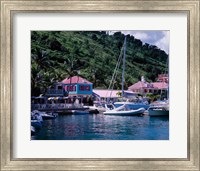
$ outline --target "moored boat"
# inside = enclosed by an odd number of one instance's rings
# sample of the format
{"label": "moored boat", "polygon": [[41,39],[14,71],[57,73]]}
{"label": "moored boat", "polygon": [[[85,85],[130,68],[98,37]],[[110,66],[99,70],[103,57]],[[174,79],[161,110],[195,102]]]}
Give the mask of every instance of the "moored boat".
{"label": "moored boat", "polygon": [[126,106],[128,105],[124,105],[122,106],[121,106],[117,108],[113,107],[113,109],[111,109],[107,108],[106,112],[103,112],[103,114],[108,115],[113,115],[128,116],[134,116],[143,114],[145,111],[145,109],[144,108],[140,108],[135,110],[131,110]]}
{"label": "moored boat", "polygon": [[155,102],[150,106],[148,110],[149,116],[169,116],[169,105],[168,101],[158,101],[160,102]]}
{"label": "moored boat", "polygon": [[35,110],[31,112],[31,120],[37,120],[39,122],[43,122],[42,113],[40,111],[36,110]]}
{"label": "moored boat", "polygon": [[166,108],[162,106],[153,106],[148,109],[149,115],[150,116],[169,116],[169,110]]}
{"label": "moored boat", "polygon": [[[129,116],[140,115],[144,113],[145,111],[144,107],[148,108],[145,106],[137,106],[137,109],[131,109],[129,105],[134,103],[127,102],[127,101],[125,102],[117,102],[113,104],[115,105],[111,105],[111,108],[106,105],[106,109],[108,109],[102,114],[109,115],[116,115]],[[126,52],[126,36],[125,36],[123,48],[123,59],[121,55],[119,57],[118,62],[116,66],[115,71],[112,78],[110,86],[109,87],[113,87],[115,82],[116,74],[118,72],[116,72],[119,67],[120,61],[123,60],[123,64],[122,77],[122,92],[121,97],[124,98],[124,83],[125,81],[124,76],[125,70]],[[112,86],[111,85],[112,84],[113,84]]]}
{"label": "moored boat", "polygon": [[34,133],[42,128],[42,124],[43,120],[42,116],[40,112],[36,110],[35,110],[31,112],[31,135],[36,134]]}
{"label": "moored boat", "polygon": [[149,107],[150,106],[146,103],[137,103],[125,101],[123,102],[116,102],[113,104],[117,107],[121,106],[125,104],[129,106],[130,109],[135,110],[141,108],[145,108],[147,110]]}
{"label": "moored boat", "polygon": [[56,113],[44,113],[44,111],[41,115],[43,119],[43,120],[54,119],[59,115]]}
{"label": "moored boat", "polygon": [[31,115],[33,119],[36,119],[41,121],[49,119],[54,119],[59,115],[56,113],[51,112],[49,113],[43,112],[36,110],[35,110],[31,112]]}
{"label": "moored boat", "polygon": [[78,110],[72,110],[72,114],[77,115],[85,115],[90,113],[88,111]]}

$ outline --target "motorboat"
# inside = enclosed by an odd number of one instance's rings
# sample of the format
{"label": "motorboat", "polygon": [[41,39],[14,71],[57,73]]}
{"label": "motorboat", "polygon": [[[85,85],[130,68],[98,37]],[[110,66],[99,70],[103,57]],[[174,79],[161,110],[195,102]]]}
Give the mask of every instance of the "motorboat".
{"label": "motorboat", "polygon": [[59,115],[56,113],[51,112],[49,113],[43,112],[36,110],[32,111],[31,114],[32,118],[34,118],[41,121],[49,119],[54,119]]}
{"label": "motorboat", "polygon": [[56,113],[44,113],[44,112],[40,115],[42,115],[43,120],[54,119],[59,115]]}
{"label": "motorboat", "polygon": [[81,110],[72,110],[72,114],[77,115],[84,115],[89,114],[89,111]]}
{"label": "motorboat", "polygon": [[42,125],[43,119],[41,114],[40,111],[35,110],[31,112],[31,133],[33,133],[33,131],[32,126],[34,128],[34,132],[35,132],[41,129],[42,127]]}
{"label": "motorboat", "polygon": [[131,116],[140,115],[144,113],[145,112],[145,108],[140,108],[135,110],[129,109],[127,105],[125,104],[117,108],[113,105],[113,109],[107,108],[108,109],[104,112],[103,113],[103,114],[108,115],[114,115],[127,116]]}
{"label": "motorboat", "polygon": [[155,102],[153,105],[152,103],[148,110],[149,116],[169,116],[169,104],[168,102],[164,102],[160,101],[162,102]]}
{"label": "motorboat", "polygon": [[149,107],[148,112],[149,112],[149,116],[169,116],[169,110],[164,107],[160,106],[152,106],[154,107]]}
{"label": "motorboat", "polygon": [[145,108],[147,110],[149,108],[149,104],[147,103],[138,103],[126,101],[122,102],[116,102],[113,104],[117,107],[119,107],[125,104],[129,106],[130,109],[135,110],[141,108]]}
{"label": "motorboat", "polygon": [[40,112],[41,111],[35,110],[31,112],[31,120],[37,120],[39,122],[43,122],[43,120],[42,113]]}

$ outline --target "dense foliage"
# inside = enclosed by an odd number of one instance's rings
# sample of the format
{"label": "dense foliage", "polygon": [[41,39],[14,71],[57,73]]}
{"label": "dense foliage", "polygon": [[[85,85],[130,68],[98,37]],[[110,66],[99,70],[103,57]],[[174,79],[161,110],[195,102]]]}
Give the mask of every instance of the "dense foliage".
{"label": "dense foliage", "polygon": [[[124,41],[124,36],[121,32],[117,32],[112,35],[107,34],[105,31],[97,32],[99,31],[78,31],[74,32],[70,31],[31,31],[31,91],[32,95],[38,95],[45,92],[47,88],[57,82],[59,82],[68,77],[76,75],[82,76],[92,83],[94,88],[108,88],[118,58]],[[166,71],[166,66],[168,55],[157,47],[153,45],[143,44],[141,40],[135,39],[132,35],[127,35],[126,57],[125,88],[126,89],[131,85],[139,80],[141,76],[145,77],[147,81],[155,81],[157,75]],[[122,65],[121,65],[115,85],[114,89],[121,89],[121,77]]]}

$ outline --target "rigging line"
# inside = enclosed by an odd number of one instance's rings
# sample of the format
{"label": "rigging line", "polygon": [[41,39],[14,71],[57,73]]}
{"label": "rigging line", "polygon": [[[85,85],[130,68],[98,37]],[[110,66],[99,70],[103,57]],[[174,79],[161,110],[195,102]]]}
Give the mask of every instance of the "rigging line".
{"label": "rigging line", "polygon": [[[108,90],[110,90],[111,86],[114,87],[112,85],[114,81],[116,78],[115,74],[116,76],[116,71],[117,71],[120,65],[122,57],[123,48],[124,44],[121,49],[120,54],[118,58],[118,60],[115,67],[114,72],[112,76],[112,78],[109,85]],[[108,91],[106,94],[106,98],[108,95]]]}
{"label": "rigging line", "polygon": [[118,64],[114,75],[113,76],[113,81],[111,83],[111,87],[112,85],[111,91],[113,88],[113,84],[114,86],[116,78],[120,65],[122,60],[122,56],[121,56]]}
{"label": "rigging line", "polygon": [[[110,95],[109,99],[110,98],[111,98],[113,87],[114,89],[115,82],[118,72],[117,72],[119,68],[120,65],[119,64],[114,78],[114,79],[111,90]],[[120,64],[122,59],[122,57],[120,60]]]}
{"label": "rigging line", "polygon": [[123,49],[122,47],[120,54],[118,58],[118,60],[113,73],[112,78],[109,85],[109,90],[110,88],[112,83],[117,70],[119,65],[120,65],[120,63],[122,55],[122,49]]}
{"label": "rigging line", "polygon": [[[112,90],[110,91],[109,99],[106,100],[109,101],[109,100],[111,97],[111,96],[115,82],[117,74],[117,69],[118,71],[121,61],[122,60],[120,60],[117,66],[115,73],[114,72],[113,77],[110,83],[109,88],[108,90]],[[107,92],[106,97],[108,97],[108,94],[109,92]],[[120,59],[122,59],[121,57]]]}
{"label": "rigging line", "polygon": [[[124,46],[122,46],[118,60],[116,66],[114,70],[114,72],[112,76],[112,78],[110,82],[110,84],[108,89],[109,91],[112,85],[112,89],[111,90],[109,100],[112,94],[112,91],[115,83],[114,83],[116,79],[117,73],[118,70],[122,59],[122,55],[125,44],[125,41],[123,45]],[[108,93],[107,91],[106,96],[107,98]]]}

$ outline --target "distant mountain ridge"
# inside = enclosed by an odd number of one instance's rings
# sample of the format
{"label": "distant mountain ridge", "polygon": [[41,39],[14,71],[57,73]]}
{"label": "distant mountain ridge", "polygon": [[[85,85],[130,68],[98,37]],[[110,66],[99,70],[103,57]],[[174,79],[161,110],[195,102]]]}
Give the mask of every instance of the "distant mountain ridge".
{"label": "distant mountain ridge", "polygon": [[[105,31],[31,31],[31,91],[32,95],[37,95],[45,93],[46,89],[54,83],[59,82],[66,78],[78,75],[93,83],[94,88],[108,88],[118,58],[123,44],[125,35],[120,32],[117,32],[112,35],[107,34]],[[157,46],[146,44],[148,43],[143,44],[141,40],[137,39],[133,36],[127,34],[126,59],[125,82],[125,90],[131,85],[139,80],[141,76],[144,76],[146,80],[150,82],[155,81],[158,75],[159,74],[167,72],[167,63],[168,55],[162,50],[160,50]],[[121,89],[121,74],[122,66],[120,68],[114,89]]]}

